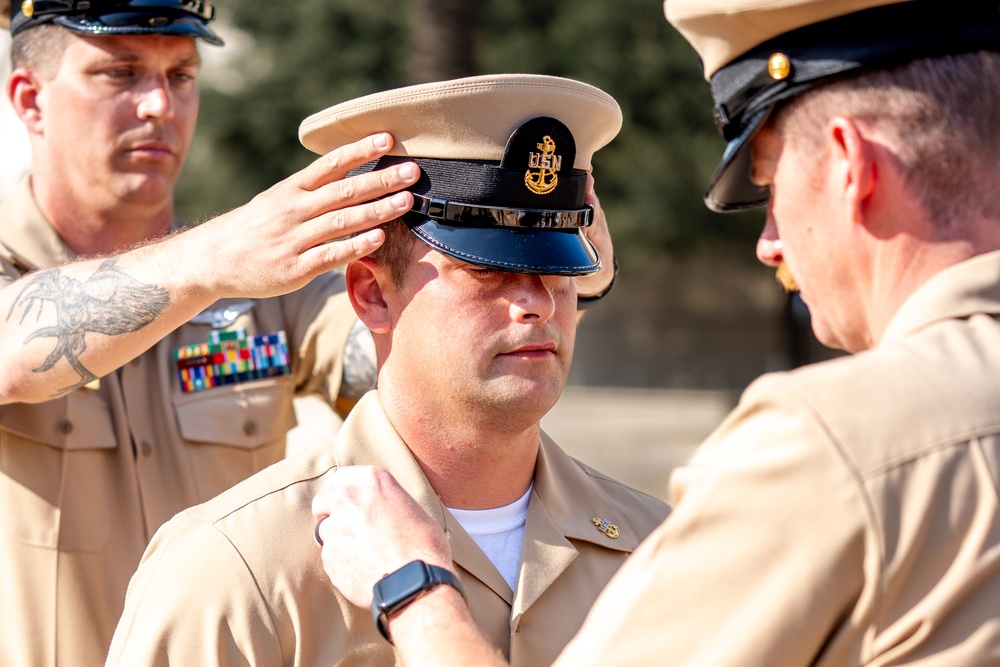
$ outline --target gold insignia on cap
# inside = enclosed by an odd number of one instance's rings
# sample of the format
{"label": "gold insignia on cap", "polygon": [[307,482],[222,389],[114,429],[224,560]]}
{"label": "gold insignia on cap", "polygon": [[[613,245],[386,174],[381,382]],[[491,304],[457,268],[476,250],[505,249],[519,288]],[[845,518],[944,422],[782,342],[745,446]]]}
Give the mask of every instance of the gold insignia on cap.
{"label": "gold insignia on cap", "polygon": [[23,0],[21,7],[21,11],[24,16],[29,18],[33,16],[34,10],[34,5],[33,0]]}
{"label": "gold insignia on cap", "polygon": [[776,80],[783,80],[791,74],[791,60],[784,54],[779,52],[770,56],[767,67],[769,75]]}
{"label": "gold insignia on cap", "polygon": [[[541,153],[529,152],[529,167],[525,175],[525,186],[534,193],[542,195],[547,194],[554,190],[559,182],[557,172],[561,169],[562,155],[555,155],[556,145],[551,136],[545,135],[541,143],[535,144]],[[534,173],[532,169],[538,169]]]}
{"label": "gold insignia on cap", "polygon": [[618,526],[612,523],[607,519],[593,518],[592,522],[599,531],[607,535],[608,538],[615,539],[621,534]]}

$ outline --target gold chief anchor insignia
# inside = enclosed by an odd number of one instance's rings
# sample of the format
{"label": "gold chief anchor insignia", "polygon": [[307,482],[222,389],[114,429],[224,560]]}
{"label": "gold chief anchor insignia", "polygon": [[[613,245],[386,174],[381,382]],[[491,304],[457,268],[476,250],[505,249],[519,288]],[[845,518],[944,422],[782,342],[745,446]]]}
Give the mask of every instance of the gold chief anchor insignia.
{"label": "gold chief anchor insignia", "polygon": [[[529,167],[525,175],[525,185],[536,194],[547,194],[556,188],[558,181],[557,173],[561,168],[562,155],[555,155],[556,144],[550,136],[545,135],[541,143],[535,144],[541,153],[529,152]],[[536,173],[531,171],[537,169]]]}
{"label": "gold chief anchor insignia", "polygon": [[592,522],[598,530],[606,534],[611,539],[615,539],[621,534],[618,526],[610,523],[610,520],[597,518],[593,518]]}

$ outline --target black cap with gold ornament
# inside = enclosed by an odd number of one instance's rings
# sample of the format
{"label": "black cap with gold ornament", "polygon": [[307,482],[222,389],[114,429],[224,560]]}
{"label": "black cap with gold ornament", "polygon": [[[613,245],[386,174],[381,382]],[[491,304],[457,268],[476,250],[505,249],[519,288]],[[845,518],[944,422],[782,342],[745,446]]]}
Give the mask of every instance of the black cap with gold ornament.
{"label": "black cap with gold ornament", "polygon": [[76,32],[96,35],[137,34],[163,34],[199,38],[212,45],[223,46],[223,40],[208,27],[216,12],[210,0],[0,0],[0,27],[10,27],[12,36],[36,26],[52,23]]}
{"label": "black cap with gold ornament", "polygon": [[552,76],[521,74],[501,74],[465,78],[400,88],[344,102],[304,119],[298,133],[304,146],[321,154],[380,131],[389,132],[396,139],[391,153],[361,170],[374,170],[411,160],[421,166],[421,179],[410,188],[416,204],[402,219],[419,239],[436,250],[466,262],[512,272],[582,276],[600,270],[601,261],[582,230],[593,222],[593,209],[585,204],[586,180],[593,153],[611,141],[622,125],[621,109],[610,95],[586,83]]}
{"label": "black cap with gold ornament", "polygon": [[779,3],[772,0],[665,0],[665,15],[698,52],[715,101],[714,116],[728,145],[704,195],[707,206],[716,211],[738,210],[767,203],[769,191],[751,183],[750,142],[778,105],[819,84],[874,69],[893,67],[921,58],[983,50],[1000,50],[1000,0],[962,0],[956,3],[943,3],[938,0],[787,0]]}

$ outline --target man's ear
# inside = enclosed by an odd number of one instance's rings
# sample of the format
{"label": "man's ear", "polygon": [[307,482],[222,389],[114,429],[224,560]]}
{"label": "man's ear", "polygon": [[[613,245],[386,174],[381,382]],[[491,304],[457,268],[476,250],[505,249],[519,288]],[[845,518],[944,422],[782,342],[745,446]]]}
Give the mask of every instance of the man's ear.
{"label": "man's ear", "polygon": [[32,134],[41,134],[43,130],[42,95],[42,83],[37,74],[25,68],[18,68],[13,71],[9,78],[7,86],[7,95],[16,114]]}
{"label": "man's ear", "polygon": [[350,263],[346,270],[347,292],[356,313],[361,321],[375,334],[387,333],[393,328],[393,317],[386,299],[386,290],[393,290],[393,285],[389,271],[370,258],[366,257]]}
{"label": "man's ear", "polygon": [[878,162],[876,158],[876,147],[854,120],[840,116],[830,119],[829,129],[832,147],[838,166],[837,175],[851,211],[851,221],[862,222],[867,218],[866,213],[878,182]]}

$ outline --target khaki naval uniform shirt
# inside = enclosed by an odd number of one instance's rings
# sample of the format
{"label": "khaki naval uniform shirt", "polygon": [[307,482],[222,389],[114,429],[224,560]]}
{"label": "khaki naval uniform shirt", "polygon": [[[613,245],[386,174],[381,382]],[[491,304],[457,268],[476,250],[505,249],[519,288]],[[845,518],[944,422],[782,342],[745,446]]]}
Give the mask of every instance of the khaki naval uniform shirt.
{"label": "khaki naval uniform shirt", "polygon": [[749,387],[737,408],[672,480],[673,515],[647,541],[612,582],[558,665],[780,666],[907,665],[939,667],[1000,665],[1000,288],[1000,253],[991,253],[951,267],[927,282],[900,308],[876,349],[795,371],[765,376]]}
{"label": "khaki naval uniform shirt", "polygon": [[[334,589],[323,571],[319,547],[314,540],[311,501],[338,466],[358,464],[384,466],[449,534],[454,557],[473,614],[486,636],[517,666],[548,665],[578,629],[597,594],[643,538],[666,517],[666,504],[615,482],[566,456],[546,435],[542,438],[528,510],[516,592],[512,591],[484,553],[443,506],[382,409],[377,391],[371,391],[357,404],[339,432],[334,447],[316,447],[268,469],[209,502],[180,514],[157,533],[129,587],[126,605],[107,663],[122,666],[152,665],[371,666],[396,664],[393,649],[377,632],[369,611],[355,607]],[[621,530],[614,540],[594,527],[594,517],[609,520]]]}
{"label": "khaki naval uniform shirt", "polygon": [[[101,665],[123,606],[126,587],[149,540],[158,527],[182,509],[204,501],[283,457],[286,432],[295,425],[292,400],[295,393],[324,392],[336,396],[342,372],[342,349],[355,315],[343,290],[342,276],[324,275],[293,295],[257,301],[233,299],[218,302],[199,319],[208,321],[213,313],[231,326],[245,328],[249,335],[286,330],[292,361],[292,374],[189,393],[181,392],[172,354],[181,345],[206,342],[212,324],[186,323],[141,356],[100,380],[99,389],[77,389],[69,395],[39,404],[7,404],[0,408],[0,666]],[[0,256],[12,252],[36,267],[52,267],[74,257],[39,211],[25,181],[17,193],[0,206],[0,243]],[[0,286],[17,278],[10,263],[3,262]]]}

